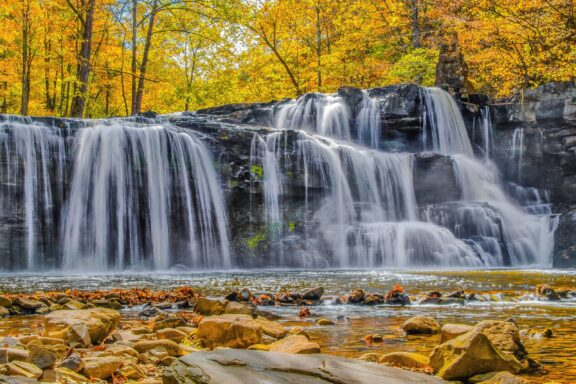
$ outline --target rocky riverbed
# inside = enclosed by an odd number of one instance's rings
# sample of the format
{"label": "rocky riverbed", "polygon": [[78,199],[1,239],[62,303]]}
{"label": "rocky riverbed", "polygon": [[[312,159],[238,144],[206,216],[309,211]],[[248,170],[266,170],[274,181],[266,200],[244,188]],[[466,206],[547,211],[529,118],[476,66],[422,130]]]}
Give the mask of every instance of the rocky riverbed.
{"label": "rocky riverbed", "polygon": [[[159,284],[160,288],[122,288],[103,290],[52,290],[57,286],[65,288],[63,283],[34,292],[32,285],[17,294],[15,282],[23,276],[4,279],[4,293],[0,298],[1,367],[1,382],[81,382],[90,381],[164,383],[228,382],[225,377],[238,377],[237,382],[253,382],[257,379],[301,383],[304,376],[323,384],[335,377],[342,382],[372,383],[375,377],[386,377],[389,383],[458,381],[464,383],[554,383],[571,383],[575,380],[574,335],[575,283],[572,274],[507,271],[459,271],[442,273],[424,271],[414,274],[389,273],[384,280],[368,272],[329,273],[283,272],[284,280],[278,275],[276,289],[264,288],[269,282],[257,278],[258,273],[247,273],[212,281],[205,276],[188,277],[188,285],[179,287],[170,286],[182,282],[180,278]],[[137,278],[124,278],[124,285],[131,286]],[[327,366],[328,371],[318,371],[319,364]],[[364,374],[350,376],[355,370]],[[5,287],[13,283],[10,293]],[[316,279],[304,279],[315,274]]]}

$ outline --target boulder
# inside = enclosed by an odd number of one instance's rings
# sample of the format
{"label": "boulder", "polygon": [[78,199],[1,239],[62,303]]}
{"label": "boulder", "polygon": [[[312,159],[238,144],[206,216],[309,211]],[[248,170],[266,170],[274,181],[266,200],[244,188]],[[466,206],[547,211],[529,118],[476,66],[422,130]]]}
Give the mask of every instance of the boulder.
{"label": "boulder", "polygon": [[194,310],[196,313],[207,316],[218,315],[224,313],[225,308],[228,301],[220,299],[210,299],[203,297],[199,297],[195,305]]}
{"label": "boulder", "polygon": [[356,287],[348,297],[348,303],[352,304],[356,304],[361,302],[364,298],[365,296],[365,292],[361,289]]}
{"label": "boulder", "polygon": [[440,343],[444,343],[457,337],[468,332],[472,331],[475,327],[463,324],[446,324],[441,327],[441,339]]}
{"label": "boulder", "polygon": [[235,348],[246,348],[251,345],[262,343],[262,326],[252,322],[253,319],[247,315],[220,315],[218,316],[212,316],[204,318],[198,325],[198,330],[196,337],[203,340],[204,345],[209,348],[214,348],[220,346]]}
{"label": "boulder", "polygon": [[183,341],[187,336],[187,334],[182,331],[172,328],[164,328],[166,329],[159,330],[156,334],[157,339],[164,339],[171,340],[177,343],[179,343]]}
{"label": "boulder", "polygon": [[432,334],[439,333],[441,329],[440,324],[433,318],[421,315],[419,315],[405,321],[402,328],[406,334]]}
{"label": "boulder", "polygon": [[259,317],[251,321],[252,324],[256,324],[262,328],[262,333],[276,339],[280,339],[284,337],[288,334],[288,330],[284,328],[284,326],[277,322],[268,320],[262,317]]}
{"label": "boulder", "polygon": [[514,356],[501,352],[491,343],[489,338],[485,334],[478,331],[473,331],[462,335],[445,343],[435,347],[430,356],[430,365],[436,375],[447,380],[459,380],[466,379],[475,375],[490,372],[495,370],[500,371],[509,371],[513,373],[519,372],[521,368],[521,364]]}
{"label": "boulder", "polygon": [[10,311],[7,308],[0,306],[0,317],[6,317],[10,315]]}
{"label": "boulder", "polygon": [[255,307],[249,304],[245,303],[235,302],[231,301],[226,303],[223,314],[241,314],[248,315],[252,317],[254,317],[255,309]]}
{"label": "boulder", "polygon": [[377,363],[383,355],[378,353],[366,353],[362,355],[357,359],[368,362],[373,362]]}
{"label": "boulder", "polygon": [[302,295],[303,299],[306,300],[311,300],[315,301],[320,300],[322,296],[324,293],[324,288],[322,287],[318,287],[305,291]]}
{"label": "boulder", "polygon": [[7,374],[14,376],[25,376],[23,377],[38,379],[42,375],[43,371],[38,367],[33,364],[25,362],[19,361],[15,361],[7,364]]}
{"label": "boulder", "polygon": [[175,328],[181,326],[185,326],[187,325],[186,321],[182,318],[177,316],[169,316],[164,318],[160,319],[154,321],[153,326],[153,331],[156,332],[162,329],[169,328]]}
{"label": "boulder", "polygon": [[84,359],[85,365],[83,371],[84,375],[91,379],[107,379],[122,366],[123,362],[121,358],[114,356],[95,356]]}
{"label": "boulder", "polygon": [[130,380],[137,380],[142,379],[146,377],[146,372],[136,363],[132,361],[126,360],[122,365],[119,371],[119,375],[126,378]]}
{"label": "boulder", "polygon": [[133,347],[137,352],[141,354],[157,348],[164,348],[170,356],[180,356],[180,349],[177,343],[171,340],[142,340],[134,343]]}
{"label": "boulder", "polygon": [[0,384],[28,384],[37,383],[37,380],[33,378],[20,377],[20,376],[15,377],[7,376],[3,374],[0,374]]}
{"label": "boulder", "polygon": [[45,328],[44,336],[60,339],[70,343],[79,343],[83,346],[87,346],[100,343],[118,324],[120,319],[120,315],[117,311],[105,308],[96,308],[84,310],[65,310],[51,313],[46,315],[44,324]]}
{"label": "boulder", "polygon": [[46,369],[54,367],[57,359],[57,355],[51,350],[45,347],[36,346],[32,346],[29,351],[27,362],[31,363],[42,369]]}
{"label": "boulder", "polygon": [[293,335],[285,337],[285,338],[270,344],[270,352],[278,352],[296,354],[309,354],[320,353],[320,348],[318,344],[314,342],[309,341],[308,338],[302,335]]}
{"label": "boulder", "polygon": [[0,296],[0,307],[3,307],[8,308],[12,306],[12,300],[9,298],[5,296]]}
{"label": "boulder", "polygon": [[428,367],[429,363],[428,357],[414,353],[406,352],[393,352],[381,356],[378,362],[384,364],[407,369],[417,369],[422,370]]}
{"label": "boulder", "polygon": [[25,350],[17,348],[0,348],[0,364],[7,363],[15,361],[26,361],[28,357],[29,352]]}
{"label": "boulder", "polygon": [[73,371],[74,372],[78,372],[82,371],[84,367],[84,363],[81,357],[78,353],[72,353],[72,354],[63,360],[59,363],[58,367],[61,368]]}
{"label": "boulder", "polygon": [[117,343],[114,344],[108,345],[104,353],[103,354],[116,356],[121,357],[131,357],[138,358],[140,353],[130,346]]}
{"label": "boulder", "polygon": [[256,383],[277,384],[297,383],[320,384],[346,383],[355,384],[372,384],[376,383],[397,384],[441,384],[446,382],[438,378],[427,375],[362,361],[321,354],[307,355],[299,355],[270,352],[243,350],[216,350],[218,351],[192,353],[183,357],[166,369],[163,375],[163,384],[186,384],[199,383],[222,384],[252,384]]}
{"label": "boulder", "polygon": [[13,301],[13,305],[15,305],[21,308],[29,310],[35,310],[42,307],[46,307],[46,305],[40,301],[18,297],[18,298],[14,299]]}
{"label": "boulder", "polygon": [[506,371],[501,372],[493,372],[486,374],[481,375],[477,375],[469,379],[468,382],[471,384],[526,384],[527,381],[516,376]]}
{"label": "boulder", "polygon": [[559,295],[556,292],[550,285],[544,284],[540,284],[542,285],[537,285],[536,289],[536,293],[539,298],[545,298],[551,301],[559,301],[560,299]]}
{"label": "boulder", "polygon": [[507,321],[485,320],[477,324],[474,328],[477,331],[484,333],[489,339],[493,345],[501,351],[512,353],[518,358],[522,358],[528,354],[520,338],[519,330],[515,323]]}
{"label": "boulder", "polygon": [[317,320],[316,323],[321,326],[334,325],[335,325],[335,322],[331,320],[323,318],[321,318]]}
{"label": "boulder", "polygon": [[73,371],[69,369],[62,367],[60,368],[55,368],[57,380],[59,378],[59,382],[63,382],[67,383],[71,382],[80,383],[84,383],[88,381],[87,378],[79,373]]}

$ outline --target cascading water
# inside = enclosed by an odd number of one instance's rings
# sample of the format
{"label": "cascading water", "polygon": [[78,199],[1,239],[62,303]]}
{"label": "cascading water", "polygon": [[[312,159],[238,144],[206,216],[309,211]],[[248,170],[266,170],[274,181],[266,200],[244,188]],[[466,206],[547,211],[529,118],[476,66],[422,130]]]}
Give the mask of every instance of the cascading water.
{"label": "cascading water", "polygon": [[369,97],[368,92],[364,90],[360,101],[354,108],[350,107],[341,96],[314,93],[304,95],[299,98],[280,105],[274,113],[276,128],[282,129],[305,130],[309,132],[355,142],[373,148],[378,148],[380,141],[380,100]]}
{"label": "cascading water", "polygon": [[189,132],[182,132],[166,124],[136,124],[113,120],[108,123],[100,123],[80,131],[78,140],[69,200],[63,233],[63,265],[67,269],[89,266],[101,270],[145,267],[159,269],[165,269],[175,264],[182,264],[196,268],[226,268],[231,266],[226,223],[226,213],[220,188],[212,166],[210,154],[200,140]]}
{"label": "cascading water", "polygon": [[512,145],[511,150],[511,156],[514,161],[516,170],[517,182],[520,183],[522,182],[522,172],[524,152],[524,128],[516,128],[513,133]]}
{"label": "cascading water", "polygon": [[87,122],[74,129],[59,128],[29,119],[4,116],[0,124],[0,198],[4,238],[0,242],[0,256],[6,268],[31,270],[61,268],[105,271],[110,269],[143,268],[165,269],[178,264],[196,268],[226,268],[232,265],[229,248],[226,212],[220,185],[208,150],[195,133],[182,131],[166,123],[149,121],[143,118]]}
{"label": "cascading water", "polygon": [[439,88],[423,88],[422,93],[426,108],[424,116],[424,148],[439,153],[447,155],[456,154],[463,154],[468,156],[472,156],[473,152],[462,115],[453,97],[445,91]]}
{"label": "cascading water", "polygon": [[491,157],[493,142],[493,132],[492,121],[489,107],[485,107],[480,110],[481,114],[481,127],[483,146],[484,153],[486,158],[490,158]]}
{"label": "cascading water", "polygon": [[[58,236],[56,223],[59,219],[59,212],[55,209],[63,198],[63,193],[65,158],[65,142],[58,129],[34,122],[27,118],[12,116],[4,116],[4,120],[0,122],[0,158],[2,162],[0,169],[1,190],[0,194],[2,222],[19,222],[23,216],[23,230],[15,232],[2,231],[7,238],[1,242],[10,248],[2,250],[2,260],[5,266],[12,268],[38,269],[51,259],[55,259],[57,254],[45,246]],[[11,249],[19,244],[14,237],[19,235],[24,236],[26,240],[24,249]],[[26,254],[25,260],[14,258],[15,254]]]}
{"label": "cascading water", "polygon": [[[435,88],[424,88],[422,93],[425,106],[424,147],[450,157],[461,197],[456,201],[418,207],[414,195],[412,155],[379,152],[310,133],[300,132],[297,141],[299,164],[305,177],[306,197],[310,188],[325,191],[322,200],[304,221],[313,223],[305,232],[305,237],[315,239],[312,246],[321,251],[323,262],[327,265],[346,267],[436,265],[459,266],[548,264],[553,239],[554,224],[549,211],[524,210],[505,194],[499,176],[488,160],[484,163],[475,159],[462,116],[454,99],[445,91]],[[307,131],[326,134],[350,141],[349,127],[354,125],[371,126],[376,124],[358,123],[359,119],[370,120],[360,112],[351,125],[340,124],[351,115],[338,113],[346,119],[325,118],[326,114],[339,109],[324,107],[337,102],[334,97],[314,94],[313,97],[302,97],[281,107],[277,119],[277,128],[298,128],[298,124]],[[482,112],[482,135],[484,150],[487,160],[491,152],[492,128],[488,110]],[[303,123],[310,120],[310,116],[316,116],[315,124]],[[372,147],[376,141],[372,139],[365,144]],[[335,121],[339,122],[334,126],[323,125]],[[376,108],[365,108],[365,113]],[[365,98],[361,105],[368,106]]]}
{"label": "cascading water", "polygon": [[[242,139],[229,139],[241,130],[218,131],[226,124],[188,114],[154,119],[118,119],[77,122],[75,128],[59,128],[34,120],[3,117],[0,123],[0,220],[7,229],[0,240],[0,257],[9,269],[63,268],[69,270],[166,269],[180,264],[189,268],[226,268],[243,264],[243,255],[258,258],[253,249],[263,242],[265,257],[256,264],[261,267],[318,267],[513,266],[549,263],[555,225],[547,198],[536,190],[503,183],[489,159],[493,140],[489,113],[482,114],[482,146],[486,156],[481,160],[475,158],[458,105],[448,93],[434,87],[420,90],[425,111],[423,132],[424,148],[436,154],[381,152],[380,100],[365,91],[346,96],[310,94],[272,108],[277,130],[247,130],[249,148]],[[245,228],[228,228],[228,213],[242,216],[243,206],[238,209],[224,203],[224,193],[249,193],[250,209],[257,205],[246,224],[253,240],[237,237]],[[237,169],[237,175],[249,174],[248,187],[225,177],[225,170]],[[524,150],[522,130],[514,134],[513,153]],[[177,127],[178,116],[189,122],[186,129]],[[216,130],[212,136],[194,131],[197,126],[199,131]],[[225,152],[229,149],[234,153],[230,159]]]}

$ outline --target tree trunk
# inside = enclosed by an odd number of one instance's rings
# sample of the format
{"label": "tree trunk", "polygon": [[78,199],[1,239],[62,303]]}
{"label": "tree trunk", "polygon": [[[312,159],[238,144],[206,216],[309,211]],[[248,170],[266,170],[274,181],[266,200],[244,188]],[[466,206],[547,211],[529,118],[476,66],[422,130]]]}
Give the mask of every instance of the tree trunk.
{"label": "tree trunk", "polygon": [[154,0],[151,10],[149,23],[146,37],[142,60],[140,67],[138,83],[137,91],[136,93],[135,110],[132,114],[136,114],[141,112],[142,101],[145,82],[145,78],[149,54],[150,49],[152,40],[154,24],[156,15],[158,10],[158,1]]}
{"label": "tree trunk", "polygon": [[316,14],[316,44],[317,66],[317,88],[318,92],[322,92],[322,86],[321,63],[321,41],[322,33],[320,19],[320,7],[318,3],[315,8]]}
{"label": "tree trunk", "polygon": [[130,111],[132,116],[136,114],[136,104],[137,82],[137,32],[138,34],[137,25],[138,25],[137,18],[137,10],[138,0],[132,0],[132,45],[131,74],[131,106]]}
{"label": "tree trunk", "polygon": [[420,32],[419,10],[418,0],[411,0],[411,7],[410,12],[411,10],[410,18],[412,26],[412,44],[414,48],[421,48],[420,39],[421,30]]}
{"label": "tree trunk", "polygon": [[31,52],[30,42],[31,36],[30,2],[27,0],[23,2],[22,19],[22,41],[21,46],[22,50],[21,85],[22,89],[20,115],[28,115],[28,110],[30,94],[30,82]]}
{"label": "tree trunk", "polygon": [[70,115],[73,117],[82,117],[85,110],[88,85],[91,70],[90,66],[91,46],[94,13],[95,9],[95,0],[81,0],[82,7],[83,17],[83,25],[81,26],[82,38],[78,60],[77,79],[79,86],[73,97]]}

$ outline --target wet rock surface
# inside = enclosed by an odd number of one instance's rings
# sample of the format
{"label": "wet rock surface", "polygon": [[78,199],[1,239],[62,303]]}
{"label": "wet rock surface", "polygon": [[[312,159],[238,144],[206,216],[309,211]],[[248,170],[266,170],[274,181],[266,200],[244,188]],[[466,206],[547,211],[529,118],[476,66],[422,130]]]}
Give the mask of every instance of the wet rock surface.
{"label": "wet rock surface", "polygon": [[443,383],[444,381],[436,378],[420,374],[384,366],[319,354],[305,356],[280,353],[255,351],[241,351],[221,350],[219,351],[191,354],[182,358],[164,373],[163,379],[166,384],[198,384],[202,383],[221,384],[226,384],[232,381],[239,384],[251,384],[256,382],[277,383],[303,383],[318,384],[339,382],[343,383],[370,384],[377,382],[389,384],[430,383]]}

